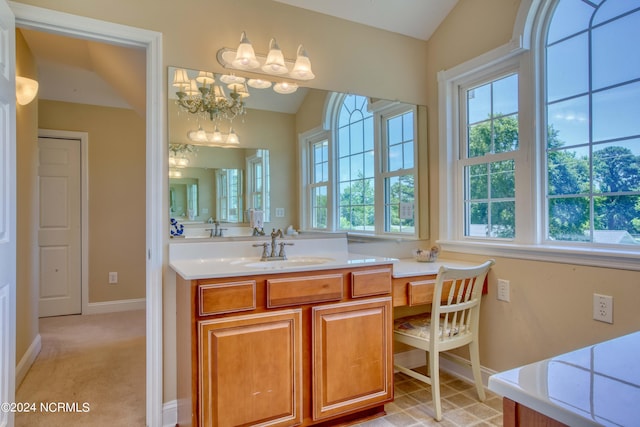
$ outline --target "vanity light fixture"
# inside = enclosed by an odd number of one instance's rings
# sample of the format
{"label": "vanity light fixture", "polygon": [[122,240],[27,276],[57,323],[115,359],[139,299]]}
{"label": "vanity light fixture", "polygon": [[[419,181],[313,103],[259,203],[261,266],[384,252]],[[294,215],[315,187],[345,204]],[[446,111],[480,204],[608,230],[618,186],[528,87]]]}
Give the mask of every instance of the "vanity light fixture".
{"label": "vanity light fixture", "polygon": [[298,88],[298,85],[294,83],[282,82],[280,83],[276,83],[273,88],[275,92],[282,94],[290,94],[296,92]]}
{"label": "vanity light fixture", "polygon": [[31,103],[36,96],[38,92],[39,85],[37,81],[26,77],[16,76],[16,99],[18,104],[23,106]]}
{"label": "vanity light fixture", "polygon": [[[223,147],[231,145],[239,145],[239,137],[231,127],[229,134],[225,135],[220,132],[216,125],[214,132],[206,132],[201,126],[196,130],[192,130],[186,133],[189,140],[198,143]],[[170,158],[170,164],[171,162],[171,156]]]}
{"label": "vanity light fixture", "polygon": [[223,67],[227,68],[264,74],[277,77],[287,76],[296,80],[311,80],[316,77],[312,71],[310,59],[305,49],[300,44],[298,47],[295,61],[286,60],[275,39],[271,39],[269,45],[269,51],[267,55],[255,54],[254,50],[246,36],[246,32],[243,31],[241,35],[241,42],[237,49],[223,48],[218,51],[217,56],[218,61]]}

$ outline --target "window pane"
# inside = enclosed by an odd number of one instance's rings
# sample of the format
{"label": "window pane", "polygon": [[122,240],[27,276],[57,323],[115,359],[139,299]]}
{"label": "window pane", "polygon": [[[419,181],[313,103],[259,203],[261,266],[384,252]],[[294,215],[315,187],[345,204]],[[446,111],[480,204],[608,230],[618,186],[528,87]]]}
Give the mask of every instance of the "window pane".
{"label": "window pane", "polygon": [[488,202],[481,202],[479,203],[468,203],[468,209],[467,216],[469,219],[466,231],[466,235],[472,237],[489,237],[488,228]]}
{"label": "window pane", "polygon": [[514,74],[496,81],[493,84],[493,115],[509,115],[518,112],[518,77]]}
{"label": "window pane", "polygon": [[608,1],[601,5],[601,6],[594,15],[593,25],[597,25],[601,23],[609,20],[613,18],[621,15],[625,13],[638,8],[637,2],[629,1]]}
{"label": "window pane", "polygon": [[640,195],[634,195],[630,196],[618,196],[594,197],[594,241],[598,243],[629,244],[640,244]]}
{"label": "window pane", "polygon": [[593,169],[594,193],[640,192],[640,140],[635,139],[622,143],[601,144],[593,146]]}
{"label": "window pane", "polygon": [[515,179],[514,170],[515,164],[513,160],[509,160],[505,161],[497,162],[491,164],[491,198],[510,198],[515,197]]}
{"label": "window pane", "polygon": [[373,117],[368,117],[364,122],[364,150],[367,151],[374,150],[374,142],[373,121]]}
{"label": "window pane", "polygon": [[482,199],[488,199],[488,164],[481,164],[467,167],[466,173],[469,184],[469,199],[473,200]]}
{"label": "window pane", "polygon": [[467,92],[467,107],[468,115],[467,122],[470,124],[489,119],[491,115],[491,87],[489,83],[469,90]]}
{"label": "window pane", "polygon": [[408,169],[410,169],[414,167],[414,147],[412,142],[408,143],[403,144],[403,153],[404,163],[403,168]]}
{"label": "window pane", "polygon": [[321,187],[317,187],[313,189],[312,202],[312,227],[317,228],[327,228],[327,189],[325,185]]}
{"label": "window pane", "polygon": [[402,116],[398,116],[387,120],[387,124],[388,130],[387,132],[388,136],[388,144],[391,145],[401,143],[403,139]]}
{"label": "window pane", "polygon": [[[594,90],[611,85],[629,81],[640,77],[640,55],[637,48],[640,44],[640,12],[635,13],[594,29],[592,35],[592,46],[593,86]],[[609,1],[604,4],[629,3],[634,2],[621,2]],[[640,6],[636,3],[635,7]]]}
{"label": "window pane", "polygon": [[373,177],[375,176],[374,161],[374,153],[372,152],[367,152],[363,154],[364,166],[364,176],[368,178]]}
{"label": "window pane", "polygon": [[584,96],[565,101],[548,105],[547,112],[548,130],[549,134],[547,142],[548,147],[551,148],[559,146],[584,144],[589,141],[589,116],[588,97]]}
{"label": "window pane", "polygon": [[589,150],[587,145],[581,147],[571,148],[549,151],[547,159],[547,166],[548,194],[553,195],[584,194],[589,192],[590,183],[589,166]]}
{"label": "window pane", "polygon": [[558,40],[587,29],[594,9],[581,0],[565,0],[559,2],[554,12],[552,20],[549,28],[548,37],[548,42],[552,43]]}
{"label": "window pane", "polygon": [[399,170],[403,168],[403,154],[402,145],[393,145],[388,148],[388,171],[394,171]]}
{"label": "window pane", "polygon": [[588,51],[588,35],[585,33],[547,48],[547,98],[549,102],[585,93],[589,90],[588,71],[589,60]]}
{"label": "window pane", "polygon": [[483,156],[491,152],[492,144],[492,136],[493,130],[491,121],[486,121],[469,127],[468,138],[468,156],[472,158],[475,157]]}
{"label": "window pane", "polygon": [[593,98],[593,141],[599,141],[622,137],[626,137],[640,135],[640,82],[636,82],[601,92],[594,93]]}
{"label": "window pane", "polygon": [[347,157],[338,160],[339,178],[340,181],[345,181],[349,180],[351,176],[350,173],[350,159],[351,158]]}
{"label": "window pane", "polygon": [[494,147],[493,152],[500,153],[513,151],[518,149],[519,141],[519,127],[517,115],[512,115],[495,119],[493,123],[494,127],[493,131],[494,143],[493,142]]}
{"label": "window pane", "polygon": [[549,217],[549,239],[563,241],[586,241],[590,238],[585,233],[590,229],[590,222],[589,199],[586,197],[575,197],[571,198],[553,198],[549,200],[548,219]]}
{"label": "window pane", "polygon": [[515,235],[515,201],[506,201],[502,202],[495,202],[491,203],[491,237],[500,238],[513,238]]}

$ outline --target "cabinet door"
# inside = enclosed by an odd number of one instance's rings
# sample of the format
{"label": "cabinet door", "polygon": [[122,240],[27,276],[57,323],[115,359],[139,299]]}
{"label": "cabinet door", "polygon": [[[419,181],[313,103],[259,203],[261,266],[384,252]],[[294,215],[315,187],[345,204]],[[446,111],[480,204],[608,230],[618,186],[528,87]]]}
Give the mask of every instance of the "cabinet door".
{"label": "cabinet door", "polygon": [[242,425],[285,426],[296,425],[302,423],[301,309],[241,316],[237,316],[198,322],[199,404],[200,426],[237,426]]}
{"label": "cabinet door", "polygon": [[392,301],[390,297],[381,298],[335,304],[313,308],[312,345],[313,360],[312,375],[313,391],[312,404],[314,421],[391,401],[393,394],[392,327]]}

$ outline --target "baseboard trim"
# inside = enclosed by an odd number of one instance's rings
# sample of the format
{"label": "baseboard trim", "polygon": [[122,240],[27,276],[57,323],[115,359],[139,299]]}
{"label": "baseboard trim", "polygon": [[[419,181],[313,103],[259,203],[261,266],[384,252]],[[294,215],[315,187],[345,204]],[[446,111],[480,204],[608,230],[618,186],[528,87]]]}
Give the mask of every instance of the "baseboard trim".
{"label": "baseboard trim", "polygon": [[163,427],[177,427],[177,411],[178,405],[177,400],[172,400],[163,404],[163,410],[162,419]]}
{"label": "baseboard trim", "polygon": [[41,337],[38,333],[23,356],[20,360],[16,367],[16,378],[15,380],[16,390],[18,389],[41,350]]}
{"label": "baseboard trim", "polygon": [[110,301],[102,302],[88,303],[86,308],[82,314],[101,314],[115,312],[135,310],[142,310],[146,309],[146,298],[141,298],[139,299],[134,299]]}
{"label": "baseboard trim", "polygon": [[[474,383],[470,362],[463,358],[453,354],[447,353],[441,353],[440,358],[440,369],[467,382]],[[405,352],[394,354],[394,358],[402,365],[411,368],[416,368],[425,365],[426,357],[424,351],[418,350],[411,350]],[[488,378],[497,372],[481,366],[481,373],[483,383],[486,389],[488,383]]]}

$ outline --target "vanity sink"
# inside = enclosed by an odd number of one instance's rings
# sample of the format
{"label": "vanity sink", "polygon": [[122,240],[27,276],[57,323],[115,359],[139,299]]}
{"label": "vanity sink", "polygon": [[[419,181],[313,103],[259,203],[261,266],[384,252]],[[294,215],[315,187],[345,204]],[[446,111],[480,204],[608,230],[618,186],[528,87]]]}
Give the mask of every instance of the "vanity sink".
{"label": "vanity sink", "polygon": [[319,265],[334,261],[336,259],[325,257],[301,256],[299,257],[291,257],[285,260],[265,261],[250,262],[242,264],[244,267],[262,269],[276,269],[292,267],[297,267]]}

